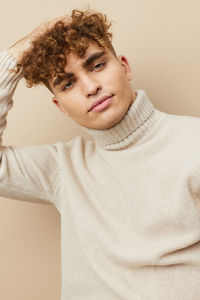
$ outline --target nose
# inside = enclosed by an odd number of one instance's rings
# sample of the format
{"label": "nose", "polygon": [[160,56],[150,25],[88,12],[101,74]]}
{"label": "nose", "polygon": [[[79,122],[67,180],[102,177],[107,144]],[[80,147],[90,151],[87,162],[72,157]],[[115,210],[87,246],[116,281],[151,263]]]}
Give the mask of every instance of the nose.
{"label": "nose", "polygon": [[92,96],[97,94],[101,89],[101,85],[99,81],[91,75],[87,75],[89,74],[83,76],[85,77],[82,77],[82,88],[84,92],[84,93],[86,96],[88,98]]}

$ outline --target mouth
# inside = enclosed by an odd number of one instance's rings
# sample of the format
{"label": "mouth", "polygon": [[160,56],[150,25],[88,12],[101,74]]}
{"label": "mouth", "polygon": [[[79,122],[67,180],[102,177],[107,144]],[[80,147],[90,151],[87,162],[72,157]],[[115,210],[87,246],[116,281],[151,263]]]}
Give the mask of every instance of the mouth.
{"label": "mouth", "polygon": [[111,103],[113,95],[108,95],[110,96],[104,96],[98,100],[93,103],[90,108],[88,112],[93,111],[100,111],[104,109]]}

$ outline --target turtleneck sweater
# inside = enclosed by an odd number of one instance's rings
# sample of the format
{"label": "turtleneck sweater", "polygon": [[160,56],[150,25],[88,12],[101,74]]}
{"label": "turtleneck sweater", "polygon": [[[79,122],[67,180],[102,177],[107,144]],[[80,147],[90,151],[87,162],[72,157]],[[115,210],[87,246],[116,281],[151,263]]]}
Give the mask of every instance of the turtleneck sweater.
{"label": "turtleneck sweater", "polygon": [[[84,128],[92,137],[92,141],[79,136],[66,143],[60,142],[51,145],[13,146],[1,146],[0,189],[0,196],[37,203],[43,201],[56,207],[61,216],[62,300],[198,300],[200,293],[200,146],[200,118],[167,114],[156,109],[144,91],[137,89],[136,98],[121,121],[109,129],[103,130]],[[6,51],[0,53],[0,129],[1,137],[6,125],[6,116],[13,103],[12,97],[18,82],[22,76],[21,72],[17,75],[9,70],[15,67],[17,60]]]}

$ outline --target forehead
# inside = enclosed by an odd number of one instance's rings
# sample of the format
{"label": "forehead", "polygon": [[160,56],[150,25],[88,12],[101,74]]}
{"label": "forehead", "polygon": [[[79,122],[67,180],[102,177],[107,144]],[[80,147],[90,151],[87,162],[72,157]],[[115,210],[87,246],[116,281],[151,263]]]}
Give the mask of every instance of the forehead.
{"label": "forehead", "polygon": [[72,52],[68,54],[66,53],[67,64],[66,65],[64,70],[66,73],[68,69],[76,65],[76,67],[80,65],[81,67],[82,65],[82,63],[87,60],[90,56],[96,53],[100,53],[102,52],[109,53],[109,50],[108,50],[104,48],[100,47],[97,45],[93,43],[90,43],[89,46],[86,51],[83,57],[79,57],[75,52]]}

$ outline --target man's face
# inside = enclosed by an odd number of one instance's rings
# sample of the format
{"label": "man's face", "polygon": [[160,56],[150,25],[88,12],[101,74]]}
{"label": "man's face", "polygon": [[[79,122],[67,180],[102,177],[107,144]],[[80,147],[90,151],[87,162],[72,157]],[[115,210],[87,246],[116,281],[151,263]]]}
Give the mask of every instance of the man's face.
{"label": "man's face", "polygon": [[[64,70],[66,74],[65,78],[60,79],[55,77],[49,81],[50,86],[55,96],[52,100],[57,105],[59,109],[81,126],[97,129],[108,129],[120,121],[123,117],[136,96],[130,84],[131,76],[131,72],[129,64],[127,60],[124,56],[117,57],[111,52],[99,47],[95,44],[91,43],[86,52],[83,58],[78,57],[75,53],[71,52],[67,57],[67,64]],[[97,105],[97,101],[102,103],[98,104]]]}

